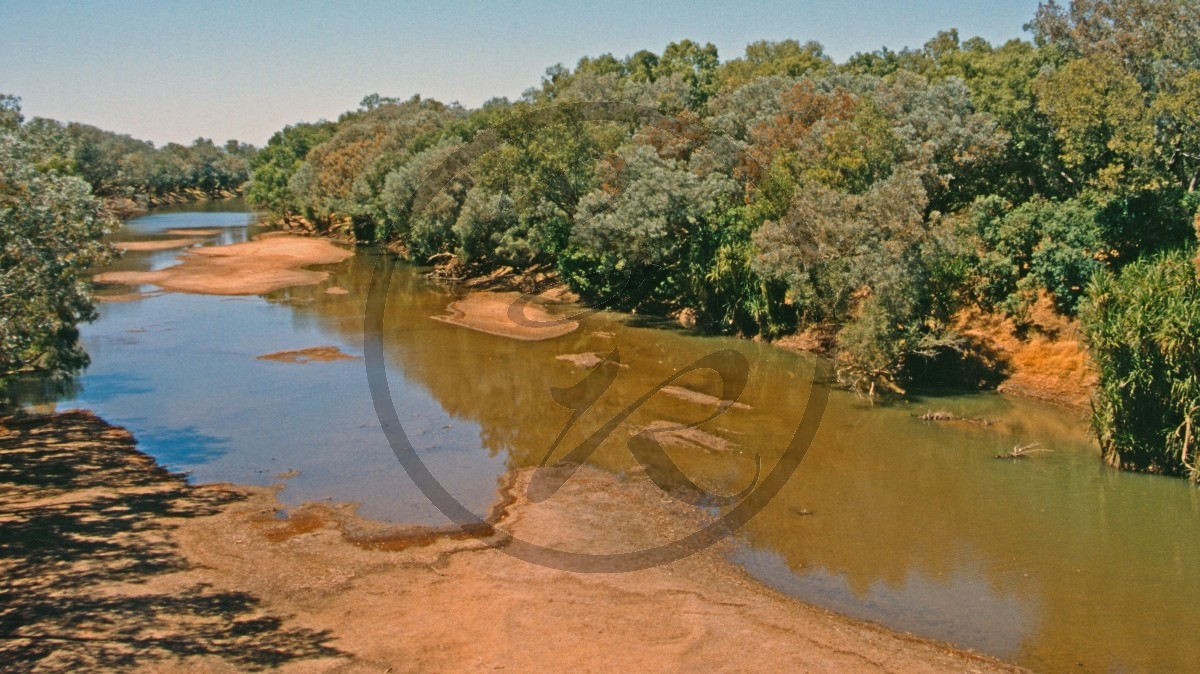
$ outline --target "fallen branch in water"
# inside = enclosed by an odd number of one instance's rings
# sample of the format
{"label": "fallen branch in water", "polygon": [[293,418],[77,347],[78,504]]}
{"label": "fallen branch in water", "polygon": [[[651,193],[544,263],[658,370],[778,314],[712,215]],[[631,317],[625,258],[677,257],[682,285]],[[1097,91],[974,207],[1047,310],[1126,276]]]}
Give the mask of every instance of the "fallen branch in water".
{"label": "fallen branch in water", "polygon": [[931,410],[921,415],[912,415],[917,418],[927,422],[942,422],[963,421],[984,426],[989,426],[993,423],[985,417],[972,418],[959,416],[945,410]]}
{"label": "fallen branch in water", "polygon": [[1033,453],[1046,452],[1050,452],[1053,450],[1041,448],[1037,448],[1039,443],[1034,442],[1023,446],[1015,446],[1009,453],[999,454],[994,458],[1003,459],[1016,459],[1023,458]]}

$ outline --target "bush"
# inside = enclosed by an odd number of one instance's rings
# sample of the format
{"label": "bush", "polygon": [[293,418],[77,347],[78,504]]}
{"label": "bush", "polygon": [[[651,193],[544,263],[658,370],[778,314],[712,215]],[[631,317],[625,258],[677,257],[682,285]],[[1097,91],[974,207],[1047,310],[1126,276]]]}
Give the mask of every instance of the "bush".
{"label": "bush", "polygon": [[1116,467],[1190,477],[1194,481],[1200,481],[1200,463],[1196,459],[1200,417],[1200,287],[1192,261],[1187,254],[1177,251],[1137,261],[1116,274],[1101,272],[1094,277],[1081,313],[1085,334],[1099,378],[1099,388],[1093,406],[1093,422],[1107,462]]}

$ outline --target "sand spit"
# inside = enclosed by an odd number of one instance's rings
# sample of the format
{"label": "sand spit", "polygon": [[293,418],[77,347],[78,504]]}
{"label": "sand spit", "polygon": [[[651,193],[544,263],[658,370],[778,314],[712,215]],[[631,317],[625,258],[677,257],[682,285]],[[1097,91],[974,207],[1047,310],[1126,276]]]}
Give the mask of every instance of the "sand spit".
{"label": "sand spit", "polygon": [[[569,363],[581,369],[593,369],[603,362],[606,362],[605,356],[596,352],[585,352],[574,354],[562,354],[555,357],[557,360]],[[617,364],[620,369],[628,369],[629,366],[625,364]]]}
{"label": "sand spit", "polygon": [[736,445],[720,437],[696,428],[681,428],[684,424],[659,419],[644,427],[636,427],[632,429],[631,436],[646,431],[653,431],[656,438],[663,447],[683,449],[701,449],[706,451],[727,453],[737,451]]}
{"label": "sand spit", "polygon": [[697,404],[716,407],[725,402],[730,409],[748,410],[753,408],[745,403],[724,401],[720,398],[682,387],[676,386],[666,386],[661,389],[663,393],[676,398]]}
{"label": "sand spit", "polygon": [[[448,315],[431,317],[437,320],[486,333],[526,341],[538,341],[558,337],[577,330],[580,325],[574,321],[558,322],[557,318],[535,304],[529,304],[524,307],[523,314],[527,322],[514,322],[509,316],[509,309],[521,295],[515,292],[473,292],[447,306]],[[536,323],[554,323],[541,326]]]}
{"label": "sand spit", "polygon": [[344,360],[355,360],[359,358],[342,352],[337,346],[320,346],[294,350],[282,351],[255,357],[259,360],[264,360],[302,364],[314,362],[328,362]]}
{"label": "sand spit", "polygon": [[324,239],[285,235],[260,237],[252,241],[229,245],[200,248],[180,255],[181,263],[159,271],[127,271],[103,273],[94,277],[95,282],[133,285],[152,284],[169,291],[217,295],[256,295],[291,286],[316,284],[326,279],[329,274],[302,268],[313,265],[338,263],[351,256],[351,252]]}
{"label": "sand spit", "polygon": [[203,243],[204,239],[192,238],[182,238],[178,239],[155,240],[137,241],[123,241],[114,243],[115,247],[121,250],[138,252],[145,251],[157,251],[191,247]]}

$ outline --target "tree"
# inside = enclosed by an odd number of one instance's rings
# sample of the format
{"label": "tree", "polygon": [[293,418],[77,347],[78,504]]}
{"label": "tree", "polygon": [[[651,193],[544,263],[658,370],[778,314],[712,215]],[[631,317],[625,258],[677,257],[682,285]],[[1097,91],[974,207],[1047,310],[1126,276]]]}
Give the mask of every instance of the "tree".
{"label": "tree", "polygon": [[460,109],[415,96],[401,103],[381,98],[377,106],[343,115],[331,137],[308,150],[302,165],[298,167],[289,179],[291,197],[305,217],[320,230],[366,239],[372,237],[385,213],[379,198],[388,174],[410,159],[412,154],[433,145],[446,125],[461,116]]}
{"label": "tree", "polygon": [[688,107],[699,111],[716,92],[718,86],[716,73],[719,63],[718,49],[711,43],[699,44],[691,40],[685,40],[670,43],[665,49],[654,70],[654,79],[658,80],[671,75],[678,75],[687,83],[689,90]]}
{"label": "tree", "polygon": [[1057,203],[1038,197],[1015,208],[998,196],[993,195],[980,200],[974,207],[971,223],[980,253],[974,265],[974,282],[980,303],[987,308],[1000,308],[1011,315],[1021,315],[1032,303],[1040,289],[1050,292],[1057,308],[1062,314],[1073,315],[1091,277],[1103,267],[1111,249],[1105,244],[1098,206],[1078,200]]}
{"label": "tree", "polygon": [[288,186],[292,177],[303,164],[310,151],[333,135],[337,125],[329,122],[292,124],[272,135],[266,146],[250,160],[251,178],[245,191],[248,202],[282,216],[297,214],[300,206]]}
{"label": "tree", "polygon": [[689,305],[689,291],[697,285],[696,273],[704,273],[688,264],[697,257],[692,248],[708,238],[705,232],[717,226],[714,219],[720,206],[737,194],[737,183],[718,173],[697,176],[682,160],[660,158],[653,146],[638,144],[623,148],[615,158],[600,165],[600,186],[580,200],[571,232],[572,249],[585,259],[573,258],[568,266],[568,277],[577,289],[594,299],[625,291],[618,305],[628,309],[639,306],[676,308]]}
{"label": "tree", "polygon": [[789,39],[777,42],[762,40],[746,45],[745,56],[723,63],[716,73],[720,90],[734,90],[759,78],[776,76],[790,78],[798,78],[812,74],[820,74],[832,68],[833,63],[819,43],[810,41],[802,45],[795,40]]}
{"label": "tree", "polygon": [[109,250],[100,240],[115,224],[92,194],[89,185],[79,178],[37,169],[40,157],[20,138],[19,129],[0,132],[0,377],[27,370],[43,370],[67,375],[86,365],[87,357],[77,342],[76,323],[95,318],[87,285],[80,277],[82,270],[104,260]]}
{"label": "tree", "polygon": [[13,132],[17,131],[24,120],[21,113],[20,102],[20,98],[12,95],[0,93],[0,131],[7,132]]}
{"label": "tree", "polygon": [[1126,186],[1138,188],[1151,187],[1156,184],[1155,165],[1155,128],[1137,79],[1112,58],[1098,55],[1073,61],[1058,71],[1045,75],[1036,87],[1040,108],[1054,123],[1056,135],[1062,144],[1062,158],[1077,184],[1088,184],[1105,191],[1114,191]]}
{"label": "tree", "polygon": [[1064,146],[1063,161],[1080,172],[1080,178],[1104,190],[1157,188],[1169,183],[1195,190],[1200,163],[1193,151],[1197,142],[1183,130],[1195,127],[1197,116],[1194,104],[1187,104],[1196,91],[1196,72],[1200,70],[1200,7],[1192,0],[1074,0],[1067,9],[1052,1],[1041,4],[1034,20],[1029,24],[1039,45],[1057,54],[1063,65],[1058,71],[1046,74],[1038,92],[1042,108],[1054,119]]}
{"label": "tree", "polygon": [[906,357],[946,343],[935,321],[947,317],[934,315],[929,289],[936,279],[931,271],[937,245],[924,215],[927,199],[918,174],[902,169],[860,194],[847,193],[820,183],[810,183],[798,188],[787,215],[779,221],[767,223],[753,235],[757,251],[753,267],[763,276],[784,281],[789,289],[787,301],[797,306],[803,322],[830,322],[841,327],[838,351],[843,379],[873,393],[878,384],[895,388],[894,380],[903,370]]}

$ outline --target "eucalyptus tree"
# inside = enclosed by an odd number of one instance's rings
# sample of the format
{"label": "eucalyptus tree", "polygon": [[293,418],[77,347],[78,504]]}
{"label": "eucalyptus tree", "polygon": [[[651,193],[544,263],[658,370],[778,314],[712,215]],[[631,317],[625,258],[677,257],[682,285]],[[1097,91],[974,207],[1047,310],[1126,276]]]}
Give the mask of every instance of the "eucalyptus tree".
{"label": "eucalyptus tree", "polygon": [[302,165],[311,149],[330,138],[337,127],[334,123],[323,121],[315,123],[301,123],[288,126],[272,135],[266,146],[253,157],[250,162],[252,177],[246,188],[245,195],[248,201],[279,216],[299,215],[301,205],[289,188],[289,182]]}
{"label": "eucalyptus tree", "polygon": [[47,166],[38,147],[23,140],[19,106],[7,98],[4,126],[0,133],[0,315],[0,379],[22,371],[42,370],[65,375],[76,371],[87,363],[86,353],[78,346],[76,324],[95,317],[87,283],[81,277],[82,270],[105,259],[109,251],[101,239],[115,224],[85,181]]}

